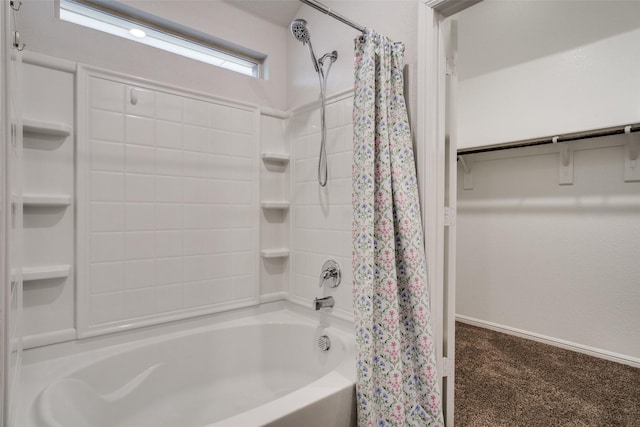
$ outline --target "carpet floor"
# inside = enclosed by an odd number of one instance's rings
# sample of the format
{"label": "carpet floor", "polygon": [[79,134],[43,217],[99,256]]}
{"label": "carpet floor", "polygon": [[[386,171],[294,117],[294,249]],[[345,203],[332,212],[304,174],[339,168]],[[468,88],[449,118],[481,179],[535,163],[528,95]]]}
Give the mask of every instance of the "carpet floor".
{"label": "carpet floor", "polygon": [[608,427],[619,426],[640,427],[640,369],[477,327],[457,322],[456,327],[455,408],[455,427],[488,427],[589,426]]}

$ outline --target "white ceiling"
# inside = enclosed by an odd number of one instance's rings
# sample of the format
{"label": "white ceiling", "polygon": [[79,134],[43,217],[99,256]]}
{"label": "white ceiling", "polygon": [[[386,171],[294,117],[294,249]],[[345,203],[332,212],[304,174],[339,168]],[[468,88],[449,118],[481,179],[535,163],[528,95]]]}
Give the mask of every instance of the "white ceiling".
{"label": "white ceiling", "polygon": [[262,18],[277,25],[288,28],[291,22],[296,16],[301,4],[298,0],[222,0],[227,3],[231,4],[238,8]]}

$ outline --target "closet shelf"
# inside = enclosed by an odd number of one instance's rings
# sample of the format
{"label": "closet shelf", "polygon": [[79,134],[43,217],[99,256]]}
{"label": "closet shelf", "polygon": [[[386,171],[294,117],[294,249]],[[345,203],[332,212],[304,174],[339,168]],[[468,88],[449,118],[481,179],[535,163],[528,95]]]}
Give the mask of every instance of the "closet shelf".
{"label": "closet shelf", "polygon": [[71,270],[71,265],[51,265],[53,266],[29,267],[23,267],[23,281],[32,281],[48,279],[69,277]]}
{"label": "closet shelf", "polygon": [[264,209],[289,209],[290,203],[289,201],[262,201],[260,206]]}
{"label": "closet shelf", "polygon": [[37,120],[29,119],[24,118],[23,121],[23,133],[31,133],[51,136],[62,137],[68,137],[71,133],[71,127],[65,124],[61,123],[56,123]]}
{"label": "closet shelf", "polygon": [[290,155],[285,153],[266,152],[262,152],[262,157],[263,161],[267,162],[276,163],[288,163],[290,159]]}
{"label": "closet shelf", "polygon": [[265,249],[261,250],[261,257],[264,258],[285,258],[289,256],[289,252],[290,252],[288,248],[276,248],[272,249]]}
{"label": "closet shelf", "polygon": [[23,196],[23,205],[26,206],[42,207],[53,206],[69,206],[71,203],[71,196],[67,194],[40,194],[25,193]]}

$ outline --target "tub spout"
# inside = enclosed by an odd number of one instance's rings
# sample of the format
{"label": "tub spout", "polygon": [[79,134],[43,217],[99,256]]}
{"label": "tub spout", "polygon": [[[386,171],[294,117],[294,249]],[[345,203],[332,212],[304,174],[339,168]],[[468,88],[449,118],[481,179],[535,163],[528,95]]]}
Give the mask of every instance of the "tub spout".
{"label": "tub spout", "polygon": [[334,300],[332,296],[326,296],[328,297],[319,298],[315,298],[314,301],[314,307],[316,311],[318,311],[322,308],[332,308],[334,305]]}

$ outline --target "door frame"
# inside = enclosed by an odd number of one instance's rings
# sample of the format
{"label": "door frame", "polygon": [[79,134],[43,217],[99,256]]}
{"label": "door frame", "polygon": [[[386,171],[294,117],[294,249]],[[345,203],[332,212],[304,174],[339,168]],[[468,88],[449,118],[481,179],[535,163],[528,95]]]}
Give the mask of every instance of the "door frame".
{"label": "door frame", "polygon": [[445,423],[448,427],[454,426],[455,335],[455,269],[456,265],[455,222],[457,166],[456,113],[455,95],[457,84],[455,65],[457,46],[457,25],[452,30],[445,19],[483,0],[420,0],[418,15],[417,116],[416,126],[417,150],[417,167],[420,172],[419,181],[428,271],[427,276],[430,287],[433,331],[436,342],[436,360],[438,365]]}

